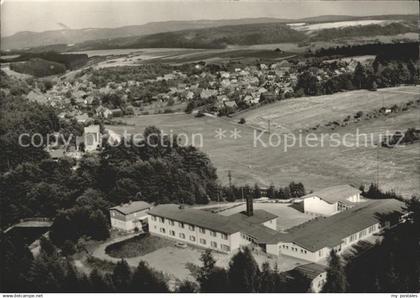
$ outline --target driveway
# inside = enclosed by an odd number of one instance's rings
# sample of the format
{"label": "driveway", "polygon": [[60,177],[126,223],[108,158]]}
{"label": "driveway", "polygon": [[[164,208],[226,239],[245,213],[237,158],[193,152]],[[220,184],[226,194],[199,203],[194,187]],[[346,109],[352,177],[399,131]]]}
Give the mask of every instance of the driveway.
{"label": "driveway", "polygon": [[[130,267],[137,268],[139,261],[145,261],[153,268],[166,274],[170,280],[195,280],[190,269],[201,265],[200,257],[204,250],[200,248],[188,245],[186,248],[179,248],[174,245],[170,245],[156,250],[145,255],[131,258],[125,258]],[[280,272],[290,270],[300,265],[308,263],[302,260],[286,256],[270,257],[265,253],[253,251],[253,255],[260,267],[265,262],[269,262],[273,269],[276,264]],[[105,251],[106,247],[111,244],[125,240],[134,236],[132,235],[124,236],[105,242],[97,247],[92,254],[93,257],[115,263],[121,259],[109,256]],[[228,268],[230,260],[234,253],[228,254],[213,252],[213,256],[216,261],[216,266]]]}

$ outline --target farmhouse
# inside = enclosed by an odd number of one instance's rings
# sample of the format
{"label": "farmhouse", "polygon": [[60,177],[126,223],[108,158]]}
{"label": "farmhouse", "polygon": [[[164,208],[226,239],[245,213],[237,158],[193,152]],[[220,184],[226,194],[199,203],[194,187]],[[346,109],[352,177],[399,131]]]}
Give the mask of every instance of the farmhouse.
{"label": "farmhouse", "polygon": [[362,202],[360,195],[361,191],[355,188],[348,185],[337,185],[339,186],[334,186],[320,190],[321,191],[314,192],[303,197],[304,212],[306,213],[318,215],[329,216],[336,213],[350,208],[361,202]]}
{"label": "farmhouse", "polygon": [[276,256],[285,255],[313,262],[318,262],[327,258],[331,250],[341,253],[347,248],[355,244],[360,240],[365,239],[384,228],[378,214],[393,212],[398,212],[398,216],[402,214],[403,203],[394,199],[380,200],[373,200],[361,203],[354,207],[328,217],[319,217],[283,232],[277,231],[276,221],[277,216],[263,210],[253,210],[253,201],[249,198],[246,211],[228,216],[224,216],[198,209],[180,207],[174,204],[160,205],[148,211],[149,230],[151,234],[172,239],[207,248],[228,253],[236,250],[243,246],[252,245],[260,248],[267,253]]}
{"label": "farmhouse", "polygon": [[151,206],[149,203],[142,201],[133,201],[126,204],[115,206],[110,208],[110,212],[111,226],[116,229],[124,231],[132,231],[136,229],[136,228],[141,231],[147,223],[147,211],[150,210]]}

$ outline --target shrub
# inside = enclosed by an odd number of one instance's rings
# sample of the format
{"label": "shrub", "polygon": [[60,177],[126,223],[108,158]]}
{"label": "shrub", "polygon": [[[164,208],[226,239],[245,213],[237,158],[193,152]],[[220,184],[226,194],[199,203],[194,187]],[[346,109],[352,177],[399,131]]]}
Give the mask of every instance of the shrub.
{"label": "shrub", "polygon": [[357,119],[363,116],[363,112],[362,111],[358,111],[355,115],[354,118]]}

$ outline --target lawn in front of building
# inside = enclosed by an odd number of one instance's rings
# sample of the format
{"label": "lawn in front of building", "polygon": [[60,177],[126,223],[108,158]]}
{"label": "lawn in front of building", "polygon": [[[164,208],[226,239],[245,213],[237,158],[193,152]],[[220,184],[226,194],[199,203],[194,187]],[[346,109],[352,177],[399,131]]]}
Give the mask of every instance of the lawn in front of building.
{"label": "lawn in front of building", "polygon": [[136,257],[143,256],[164,247],[173,246],[174,244],[173,242],[163,238],[159,237],[153,236],[147,233],[141,234],[117,243],[112,244],[105,248],[105,252],[110,256],[116,258],[132,258]]}

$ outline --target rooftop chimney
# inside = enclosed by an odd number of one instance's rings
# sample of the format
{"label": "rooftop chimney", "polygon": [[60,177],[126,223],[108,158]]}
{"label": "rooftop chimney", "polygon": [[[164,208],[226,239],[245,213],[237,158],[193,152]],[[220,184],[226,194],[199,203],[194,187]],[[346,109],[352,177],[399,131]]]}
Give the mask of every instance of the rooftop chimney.
{"label": "rooftop chimney", "polygon": [[253,199],[249,197],[247,197],[246,202],[246,215],[249,216],[253,216]]}

